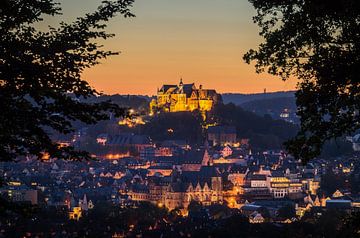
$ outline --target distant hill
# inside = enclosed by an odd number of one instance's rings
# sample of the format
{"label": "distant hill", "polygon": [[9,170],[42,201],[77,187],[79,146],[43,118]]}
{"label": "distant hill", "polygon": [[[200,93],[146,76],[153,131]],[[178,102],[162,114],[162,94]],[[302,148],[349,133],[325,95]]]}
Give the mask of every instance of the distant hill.
{"label": "distant hill", "polygon": [[247,94],[240,94],[228,93],[222,94],[223,101],[225,104],[229,103],[233,103],[236,105],[241,105],[247,102],[248,102],[256,100],[266,100],[276,98],[281,98],[288,97],[295,98],[295,91],[286,91],[282,92],[275,92],[267,93]]}
{"label": "distant hill", "polygon": [[141,95],[123,95],[116,94],[112,95],[102,95],[98,97],[93,97],[87,100],[90,102],[100,102],[109,100],[116,104],[117,104],[122,107],[126,107],[135,109],[140,112],[148,112],[149,108],[150,97]]}
{"label": "distant hill", "polygon": [[241,107],[245,109],[256,113],[260,112],[267,113],[265,112],[269,112],[270,107],[272,110],[279,111],[283,110],[285,108],[295,111],[296,109],[296,105],[295,98],[293,97],[278,97],[276,98],[264,99],[245,102],[245,103],[241,104]]}
{"label": "distant hill", "polygon": [[295,91],[291,91],[287,92],[262,93],[256,94],[222,94],[224,103],[232,103],[239,106],[248,111],[250,111],[262,116],[268,114],[274,119],[282,119],[294,123],[298,123],[299,121],[296,115],[297,108],[296,106]]}
{"label": "distant hill", "polygon": [[238,138],[250,138],[250,144],[255,148],[261,150],[270,149],[268,148],[278,149],[282,148],[283,142],[294,136],[298,130],[298,126],[283,120],[277,120],[267,115],[261,116],[243,109],[241,106],[237,106],[231,103],[229,104],[217,106],[214,111],[214,117],[216,117],[218,122],[223,125],[231,125],[236,127]]}

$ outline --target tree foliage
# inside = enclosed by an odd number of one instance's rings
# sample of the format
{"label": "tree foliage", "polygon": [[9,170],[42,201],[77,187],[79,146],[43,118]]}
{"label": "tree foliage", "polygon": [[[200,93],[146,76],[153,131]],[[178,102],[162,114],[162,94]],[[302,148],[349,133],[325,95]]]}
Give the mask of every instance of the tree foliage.
{"label": "tree foliage", "polygon": [[214,109],[213,116],[217,123],[225,125],[231,125],[236,127],[237,134],[238,138],[249,138],[251,144],[254,149],[263,150],[270,149],[281,149],[283,142],[296,135],[299,127],[295,125],[282,120],[274,120],[269,115],[261,116],[257,115],[254,113],[244,110],[240,107],[230,103],[223,105],[219,105]]}
{"label": "tree foliage", "polygon": [[58,144],[51,140],[50,132],[69,133],[73,131],[72,122],[79,121],[91,124],[109,117],[109,112],[121,116],[125,111],[109,101],[97,103],[85,103],[83,99],[98,96],[98,92],[82,79],[81,75],[84,70],[99,63],[100,60],[118,53],[105,50],[96,41],[100,39],[106,39],[114,35],[105,32],[106,21],[118,14],[128,18],[134,15],[129,11],[134,0],[103,1],[96,11],[78,18],[72,23],[61,22],[57,28],[50,27],[45,31],[38,30],[35,24],[43,21],[42,17],[47,15],[54,16],[61,14],[61,8],[52,0],[5,0],[0,3],[0,120],[0,160],[12,160],[21,155],[34,155],[40,158],[44,152],[54,157],[67,159],[74,158],[88,158],[87,152],[75,151],[73,147],[60,148]]}
{"label": "tree foliage", "polygon": [[187,140],[193,144],[203,144],[202,122],[202,118],[200,112],[176,112],[174,113],[161,113],[152,117],[150,121],[144,125],[140,125],[140,132],[149,136],[156,141],[169,140]]}
{"label": "tree foliage", "polygon": [[284,81],[293,76],[299,79],[297,97],[298,114],[301,120],[301,129],[295,138],[286,143],[288,150],[296,156],[305,162],[319,155],[324,142],[331,138],[335,138],[359,129],[360,85],[359,81],[360,69],[360,2],[355,0],[249,0],[258,11],[253,20],[261,27],[260,34],[265,40],[257,50],[250,50],[244,57],[247,63],[254,61],[258,73],[266,71],[271,74],[280,76]]}

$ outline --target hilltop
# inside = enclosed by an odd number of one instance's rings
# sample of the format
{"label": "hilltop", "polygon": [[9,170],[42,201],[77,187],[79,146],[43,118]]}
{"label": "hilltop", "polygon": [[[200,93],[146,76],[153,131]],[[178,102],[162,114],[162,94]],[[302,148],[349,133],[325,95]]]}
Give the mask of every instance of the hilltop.
{"label": "hilltop", "polygon": [[222,94],[222,99],[225,104],[229,103],[233,103],[236,105],[241,105],[252,101],[261,100],[267,100],[277,98],[293,98],[295,101],[295,91],[280,91],[280,92],[260,93],[251,94],[231,93],[226,93]]}

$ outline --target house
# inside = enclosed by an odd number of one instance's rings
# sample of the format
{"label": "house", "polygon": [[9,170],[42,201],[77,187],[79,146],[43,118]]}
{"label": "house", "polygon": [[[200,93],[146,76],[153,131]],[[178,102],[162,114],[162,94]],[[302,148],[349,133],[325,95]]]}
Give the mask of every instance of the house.
{"label": "house", "polygon": [[210,128],[209,126],[207,133],[207,137],[208,141],[211,141],[213,146],[220,145],[226,145],[230,144],[231,145],[236,143],[237,141],[236,128],[233,126],[211,126]]}
{"label": "house", "polygon": [[247,167],[243,166],[236,165],[232,166],[229,172],[228,173],[228,180],[232,183],[239,194],[243,194],[243,187],[245,183],[245,178],[248,172],[249,171]]}
{"label": "house", "polygon": [[250,223],[262,223],[266,220],[265,219],[259,212],[255,211],[254,213],[250,215],[249,220]]}
{"label": "house", "polygon": [[349,210],[353,207],[352,206],[351,200],[343,200],[337,199],[335,200],[327,200],[326,203],[326,208],[331,209],[345,210]]}
{"label": "house", "polygon": [[221,156],[226,157],[230,156],[231,154],[232,156],[233,150],[229,145],[227,145],[223,147],[221,151]]}
{"label": "house", "polygon": [[104,134],[99,134],[96,139],[96,142],[101,145],[105,146],[108,140],[108,135],[103,133]]}
{"label": "house", "polygon": [[33,205],[37,204],[38,202],[38,192],[36,189],[32,189],[22,184],[18,184],[20,185],[12,186],[6,186],[1,188],[0,190],[0,194],[6,195],[8,197],[14,202],[20,202],[29,203]]}
{"label": "house", "polygon": [[262,174],[260,174],[248,173],[245,178],[245,185],[243,186],[244,190],[244,197],[250,200],[255,200],[270,199],[272,198],[272,194],[270,192],[270,177],[266,175]]}
{"label": "house", "polygon": [[114,148],[119,147],[133,148],[139,153],[143,150],[148,147],[153,147],[150,137],[145,135],[136,135],[132,133],[122,133],[110,137],[108,141],[107,140],[107,145]]}
{"label": "house", "polygon": [[290,181],[289,179],[285,177],[284,173],[281,171],[272,171],[270,181],[270,191],[273,195],[274,198],[284,198],[289,193]]}
{"label": "house", "polygon": [[180,165],[182,171],[200,171],[200,170],[202,166],[211,165],[213,164],[213,161],[207,150],[208,149],[202,149],[200,150],[193,150],[185,152],[185,154],[181,155],[178,156],[178,162],[177,160],[178,165]]}
{"label": "house", "polygon": [[150,166],[148,169],[148,175],[146,176],[170,176],[173,170],[172,166],[170,165],[158,165],[156,166]]}

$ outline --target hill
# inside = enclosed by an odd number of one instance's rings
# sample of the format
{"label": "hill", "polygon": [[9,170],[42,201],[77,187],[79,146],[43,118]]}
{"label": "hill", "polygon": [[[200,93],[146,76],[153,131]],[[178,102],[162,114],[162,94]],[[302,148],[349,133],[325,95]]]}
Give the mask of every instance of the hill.
{"label": "hill", "polygon": [[[245,110],[234,104],[228,104],[224,105],[218,105],[208,116],[210,123],[217,123],[223,125],[228,125],[235,126],[238,138],[249,138],[250,142],[254,149],[260,150],[273,149],[281,149],[284,141],[295,135],[298,129],[296,125],[280,120],[275,120],[268,116],[260,116],[254,113]],[[156,141],[167,140],[185,140],[193,144],[202,144],[205,136],[202,126],[203,123],[199,112],[179,112],[175,113],[163,113],[153,116],[146,125],[141,125],[139,128],[133,129],[143,134],[147,134]]]}
{"label": "hill", "polygon": [[222,94],[222,97],[224,104],[233,103],[236,105],[241,105],[247,102],[258,100],[265,100],[277,98],[282,98],[286,97],[295,98],[295,91],[286,91],[282,92],[275,92],[267,93],[247,94],[240,94],[228,93]]}
{"label": "hill", "polygon": [[298,130],[298,126],[283,120],[274,119],[268,115],[261,116],[249,111],[247,111],[236,105],[231,103],[224,105],[219,105],[213,112],[218,122],[224,125],[232,125],[236,127],[238,138],[250,138],[250,144],[255,148],[260,150],[273,149],[279,149],[283,147],[283,142],[294,136]]}
{"label": "hill", "polygon": [[140,112],[148,112],[150,99],[148,96],[138,95],[123,95],[115,94],[113,95],[102,95],[98,97],[93,97],[89,99],[88,98],[89,102],[100,102],[109,100],[116,104],[117,104],[122,107],[125,107],[135,109]]}
{"label": "hill", "polygon": [[224,103],[233,103],[240,106],[246,110],[253,112],[261,116],[270,115],[274,119],[281,119],[289,122],[296,123],[300,122],[296,114],[297,109],[296,104],[295,91],[291,91],[289,92],[282,92],[255,94],[224,94],[223,97]]}

